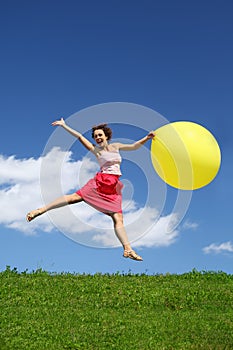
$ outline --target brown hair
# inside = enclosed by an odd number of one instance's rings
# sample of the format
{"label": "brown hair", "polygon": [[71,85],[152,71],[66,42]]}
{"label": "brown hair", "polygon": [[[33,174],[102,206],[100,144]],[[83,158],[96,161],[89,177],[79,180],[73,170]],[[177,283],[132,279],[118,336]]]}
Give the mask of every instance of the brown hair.
{"label": "brown hair", "polygon": [[112,132],[111,128],[108,127],[107,124],[98,124],[100,125],[93,126],[92,129],[92,138],[94,138],[94,131],[99,129],[103,130],[105,135],[107,138],[107,140],[110,140],[112,136]]}

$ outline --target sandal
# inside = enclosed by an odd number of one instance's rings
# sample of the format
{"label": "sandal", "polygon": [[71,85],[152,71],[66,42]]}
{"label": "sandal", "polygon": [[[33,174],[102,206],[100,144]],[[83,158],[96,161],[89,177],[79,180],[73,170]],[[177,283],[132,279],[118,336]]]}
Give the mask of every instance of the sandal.
{"label": "sandal", "polygon": [[29,223],[30,222],[34,219],[42,214],[42,212],[38,209],[37,209],[33,211],[28,213],[26,217],[26,219]]}
{"label": "sandal", "polygon": [[124,250],[124,252],[123,257],[128,258],[139,261],[143,261],[142,257],[137,254],[136,253],[134,250],[129,250],[131,251]]}

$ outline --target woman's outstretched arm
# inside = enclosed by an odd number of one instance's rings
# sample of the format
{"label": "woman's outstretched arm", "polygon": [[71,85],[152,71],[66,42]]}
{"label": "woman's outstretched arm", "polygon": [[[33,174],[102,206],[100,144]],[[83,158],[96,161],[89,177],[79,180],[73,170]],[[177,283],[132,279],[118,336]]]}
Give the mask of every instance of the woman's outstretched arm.
{"label": "woman's outstretched arm", "polygon": [[94,145],[80,133],[77,131],[68,126],[65,122],[63,118],[60,118],[62,119],[53,122],[52,125],[55,126],[61,126],[72,135],[78,139],[89,151],[94,151]]}
{"label": "woman's outstretched arm", "polygon": [[137,150],[139,148],[149,140],[154,138],[155,137],[155,133],[154,131],[150,131],[145,137],[131,144],[116,143],[116,147],[117,146],[119,150],[126,151]]}

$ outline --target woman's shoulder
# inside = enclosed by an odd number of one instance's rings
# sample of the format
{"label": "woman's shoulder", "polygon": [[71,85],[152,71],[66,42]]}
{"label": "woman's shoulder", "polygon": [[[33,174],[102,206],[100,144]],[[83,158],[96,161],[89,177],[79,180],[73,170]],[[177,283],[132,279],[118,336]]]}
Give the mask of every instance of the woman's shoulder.
{"label": "woman's shoulder", "polygon": [[114,152],[118,152],[119,150],[119,143],[112,143],[108,145],[108,150]]}

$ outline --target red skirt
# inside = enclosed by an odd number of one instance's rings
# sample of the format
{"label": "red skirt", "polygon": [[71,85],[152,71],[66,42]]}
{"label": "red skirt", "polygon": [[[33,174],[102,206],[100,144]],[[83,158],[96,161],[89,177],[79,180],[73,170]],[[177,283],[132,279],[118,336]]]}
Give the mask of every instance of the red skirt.
{"label": "red skirt", "polygon": [[76,193],[87,203],[99,211],[109,215],[109,214],[114,213],[122,213],[122,195],[121,191],[123,187],[122,183],[119,179],[119,175],[108,174],[102,173],[97,173],[94,178],[90,180],[80,189]]}

